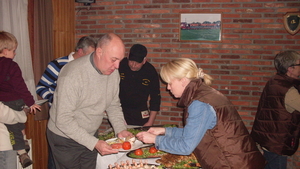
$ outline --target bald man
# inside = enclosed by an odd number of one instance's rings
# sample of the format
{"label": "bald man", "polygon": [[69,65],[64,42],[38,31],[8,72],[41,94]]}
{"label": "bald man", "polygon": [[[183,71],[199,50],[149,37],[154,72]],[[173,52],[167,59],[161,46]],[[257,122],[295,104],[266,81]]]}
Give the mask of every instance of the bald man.
{"label": "bald man", "polygon": [[113,149],[104,141],[100,140],[95,136],[102,121],[105,110],[112,125],[119,138],[133,135],[126,130],[125,120],[120,106],[119,93],[119,83],[120,79],[118,71],[120,61],[124,58],[125,48],[123,41],[116,35],[111,33],[103,36],[98,42],[95,52],[89,55],[77,59],[64,66],[60,73],[57,83],[57,88],[54,93],[53,103],[50,112],[50,116],[47,133],[49,144],[52,150],[55,163],[57,169],[74,168],[96,168],[97,151],[102,155],[117,153],[118,151]]}

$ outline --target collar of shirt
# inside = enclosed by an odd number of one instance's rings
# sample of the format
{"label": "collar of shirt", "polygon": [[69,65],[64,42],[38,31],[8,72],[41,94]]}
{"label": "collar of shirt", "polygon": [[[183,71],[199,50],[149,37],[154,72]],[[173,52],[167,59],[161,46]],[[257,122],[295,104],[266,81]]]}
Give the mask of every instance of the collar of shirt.
{"label": "collar of shirt", "polygon": [[94,56],[94,53],[96,52],[92,52],[90,55],[90,61],[92,65],[98,73],[102,75],[102,73],[96,66],[94,62],[94,58],[93,60]]}
{"label": "collar of shirt", "polygon": [[69,62],[70,61],[74,60],[73,54],[74,56],[75,52],[71,52],[68,57]]}

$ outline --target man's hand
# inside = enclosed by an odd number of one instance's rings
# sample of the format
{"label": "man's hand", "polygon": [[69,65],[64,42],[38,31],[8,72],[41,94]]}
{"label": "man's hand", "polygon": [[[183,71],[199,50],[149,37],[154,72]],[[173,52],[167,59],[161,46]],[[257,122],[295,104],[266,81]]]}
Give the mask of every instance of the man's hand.
{"label": "man's hand", "polygon": [[118,138],[123,138],[130,137],[130,138],[135,136],[130,132],[126,130],[124,130],[118,133]]}
{"label": "man's hand", "polygon": [[152,126],[153,124],[153,122],[149,122],[149,121],[142,126]]}
{"label": "man's hand", "polygon": [[111,154],[118,153],[118,150],[112,149],[113,148],[104,141],[103,140],[99,140],[96,145],[95,148],[101,155],[106,155]]}

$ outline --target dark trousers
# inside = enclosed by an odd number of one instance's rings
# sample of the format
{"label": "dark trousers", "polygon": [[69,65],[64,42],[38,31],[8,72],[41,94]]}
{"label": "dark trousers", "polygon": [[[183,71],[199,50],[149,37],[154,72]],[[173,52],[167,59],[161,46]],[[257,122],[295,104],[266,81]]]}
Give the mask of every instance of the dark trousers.
{"label": "dark trousers", "polygon": [[95,149],[91,151],[85,147],[71,139],[67,139],[67,138],[57,135],[48,129],[47,130],[47,135],[48,141],[52,151],[53,156],[56,169],[92,169],[96,168],[97,152]]}
{"label": "dark trousers", "polygon": [[49,144],[48,145],[48,163],[47,167],[48,165],[48,169],[56,169],[53,156],[51,148]]}
{"label": "dark trousers", "polygon": [[11,124],[13,125],[5,124],[10,134],[10,137],[13,148],[13,150],[20,150],[25,149],[25,144],[24,137],[22,131],[23,130],[25,129],[25,124],[23,123],[19,123],[15,124]]}

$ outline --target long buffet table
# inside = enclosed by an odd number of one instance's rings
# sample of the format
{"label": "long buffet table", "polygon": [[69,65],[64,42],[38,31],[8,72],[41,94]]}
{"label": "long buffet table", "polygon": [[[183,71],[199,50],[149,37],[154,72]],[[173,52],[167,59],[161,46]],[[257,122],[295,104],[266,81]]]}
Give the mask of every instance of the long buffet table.
{"label": "long buffet table", "polygon": [[[107,155],[101,156],[103,155],[98,154],[97,159],[96,169],[108,169],[108,166],[109,164],[114,165],[115,162],[120,163],[121,161],[126,162],[126,160],[132,161],[132,158],[127,157],[127,155],[125,155],[129,152],[125,152],[121,151],[120,152],[116,154]],[[147,162],[150,164],[158,164],[155,161],[158,159],[156,158],[150,158],[152,159],[147,159]],[[127,128],[131,128],[142,127],[142,126],[127,125]],[[106,131],[103,133],[107,133],[113,130],[112,129],[112,128],[111,128]],[[149,144],[145,144],[145,146],[149,146]],[[134,160],[139,161],[138,159],[134,159]]]}
{"label": "long buffet table", "polygon": [[[137,163],[141,162],[149,164],[151,164],[160,165],[155,161],[161,158],[156,158],[138,159],[134,159],[127,156],[127,153],[131,152],[138,148],[147,147],[153,145],[151,144],[143,144],[141,141],[137,140],[133,146],[130,150],[120,150],[119,153],[107,155],[101,156],[103,155],[98,154],[97,159],[96,165],[96,169],[107,169],[110,164],[115,167],[115,163],[121,164],[123,163],[127,163],[128,160],[131,165],[133,162],[133,160]],[[176,165],[176,161],[181,161],[185,159],[187,163],[184,164],[184,166],[187,164],[196,167],[195,158],[195,156],[194,155],[186,156],[181,156],[179,157],[175,155],[169,154],[167,154],[168,157],[165,156],[164,160],[165,162],[165,159],[173,159],[171,160],[167,160],[169,164],[170,161],[174,163],[174,165]],[[127,128],[138,128],[143,126],[136,126],[128,125]],[[112,129],[108,129],[108,130],[103,133],[106,133],[112,131]],[[200,169],[202,167],[197,167],[198,168]],[[189,162],[193,161],[192,163]],[[160,163],[162,162],[161,160]],[[197,165],[198,166],[199,162]],[[183,164],[178,164],[181,165]]]}

